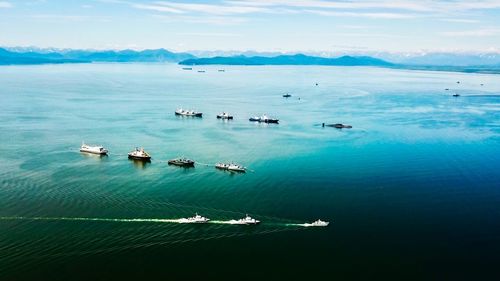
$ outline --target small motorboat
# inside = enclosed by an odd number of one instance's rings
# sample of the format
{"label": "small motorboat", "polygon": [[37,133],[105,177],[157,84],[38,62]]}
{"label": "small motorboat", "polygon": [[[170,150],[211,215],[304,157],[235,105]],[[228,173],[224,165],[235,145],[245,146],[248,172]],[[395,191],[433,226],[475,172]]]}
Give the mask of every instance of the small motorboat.
{"label": "small motorboat", "polygon": [[303,224],[303,226],[310,227],[325,227],[329,225],[329,222],[327,222],[323,221],[319,219],[311,223],[307,223]]}
{"label": "small motorboat", "polygon": [[345,129],[343,128],[349,129],[353,127],[351,125],[347,125],[339,123],[333,124],[328,124],[322,123],[322,127],[333,127],[339,129]]}
{"label": "small motorboat", "polygon": [[139,149],[137,146],[134,151],[128,153],[128,158],[130,159],[146,161],[150,161],[151,157],[149,153],[148,153],[142,148]]}
{"label": "small motorboat", "polygon": [[207,71],[203,70],[199,70],[196,72],[201,73],[205,73]]}
{"label": "small motorboat", "polygon": [[445,88],[446,91],[451,90],[449,88]]}
{"label": "small motorboat", "polygon": [[249,118],[249,121],[256,122],[273,123],[277,124],[278,122],[279,124],[279,119],[277,119],[271,118],[264,114],[265,115],[263,115],[259,117],[256,116]]}
{"label": "small motorboat", "polygon": [[451,96],[455,97],[457,97],[461,96],[457,93],[456,93]]}
{"label": "small motorboat", "polygon": [[292,97],[292,95],[288,93],[286,94],[284,94],[283,97],[286,98]]}
{"label": "small motorboat", "polygon": [[190,67],[185,67],[181,69],[185,70],[192,70],[192,68]]}
{"label": "small motorboat", "polygon": [[460,81],[455,82],[458,84],[460,84]]}
{"label": "small motorboat", "polygon": [[201,112],[197,112],[193,110],[185,110],[181,108],[180,108],[175,111],[175,115],[185,116],[196,117],[202,117],[202,113]]}
{"label": "small motorboat", "polygon": [[208,218],[201,216],[196,213],[194,217],[184,218],[178,219],[177,222],[182,223],[206,223],[210,220]]}
{"label": "small motorboat", "polygon": [[215,166],[215,168],[222,170],[245,173],[246,172],[246,168],[240,165],[232,163],[216,163]]}
{"label": "small motorboat", "polygon": [[219,69],[218,72],[225,72],[225,70],[223,69]]}
{"label": "small motorboat", "polygon": [[230,120],[234,119],[233,118],[233,116],[226,112],[223,112],[217,115],[217,119]]}
{"label": "small motorboat", "polygon": [[260,221],[253,218],[251,218],[247,213],[246,217],[241,219],[235,220],[234,219],[232,220],[227,221],[228,224],[241,225],[254,225],[260,223]]}
{"label": "small motorboat", "polygon": [[80,148],[80,152],[91,153],[91,154],[106,155],[108,152],[108,150],[101,146],[94,146],[88,145],[83,142]]}
{"label": "small motorboat", "polygon": [[184,167],[194,167],[195,162],[192,160],[185,158],[178,158],[174,159],[168,160],[168,164],[170,165],[174,165]]}

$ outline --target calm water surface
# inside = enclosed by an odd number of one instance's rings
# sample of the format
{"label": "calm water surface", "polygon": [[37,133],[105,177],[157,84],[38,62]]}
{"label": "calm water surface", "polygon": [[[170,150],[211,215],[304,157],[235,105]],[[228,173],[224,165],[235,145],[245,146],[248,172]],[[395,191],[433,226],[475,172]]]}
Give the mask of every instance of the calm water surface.
{"label": "calm water surface", "polygon": [[[330,279],[469,279],[499,276],[500,226],[500,80],[497,75],[410,71],[355,67],[225,67],[226,72],[218,72],[216,67],[205,67],[206,73],[182,70],[177,64],[84,64],[80,65],[0,66],[0,280],[83,280],[136,279],[151,280]],[[196,212],[215,220],[239,218],[247,213],[263,222],[258,226],[204,225],[183,225],[146,220],[192,216]],[[251,169],[247,174],[236,174],[215,170],[212,165],[219,161],[236,161]],[[107,158],[78,153],[81,141],[103,145],[111,151]],[[142,165],[128,160],[125,154],[137,146],[143,146],[153,157],[151,164]],[[164,161],[178,156],[190,157],[199,163],[192,170],[169,166]],[[178,107],[192,108],[204,112],[204,118],[179,118],[172,113]],[[280,119],[280,125],[250,123],[247,118],[265,113]],[[296,225],[319,218],[332,222],[328,228],[304,228]],[[353,128],[347,131],[320,127],[322,122],[351,124]],[[223,110],[232,113],[236,118],[226,123],[214,117]],[[286,100],[281,95],[288,92],[294,95]],[[140,221],[128,221],[120,219],[145,219]]]}

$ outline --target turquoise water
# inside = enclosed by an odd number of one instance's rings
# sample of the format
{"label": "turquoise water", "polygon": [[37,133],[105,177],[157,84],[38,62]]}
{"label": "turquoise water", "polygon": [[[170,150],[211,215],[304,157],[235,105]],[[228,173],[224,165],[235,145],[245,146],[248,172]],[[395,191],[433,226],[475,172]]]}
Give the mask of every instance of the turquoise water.
{"label": "turquoise water", "polygon": [[[203,68],[207,72],[186,71],[174,64],[84,64],[80,65],[0,66],[0,280],[81,279],[160,279],[164,280],[283,279],[369,279],[382,276],[408,279],[494,276],[500,247],[500,79],[495,75],[395,70],[363,67],[225,67],[226,72],[217,72],[217,66]],[[191,216],[196,212],[217,221],[239,218],[247,213],[263,222],[256,226],[236,226],[214,223],[206,225],[183,225],[159,220]],[[107,158],[78,153],[81,141],[103,145],[111,151]],[[250,169],[245,175],[215,170],[212,165],[219,161],[235,161]],[[125,154],[137,146],[143,146],[154,158],[145,165],[128,160]],[[169,166],[164,161],[179,156],[189,157],[199,163],[190,170]],[[173,115],[177,107],[192,108],[204,112],[204,118],[184,118]],[[256,124],[248,121],[249,117],[264,113],[280,119],[280,124]],[[328,228],[306,228],[295,225],[319,219],[332,222]],[[320,127],[322,122],[351,124],[354,128],[347,130]],[[232,121],[217,120],[214,116],[223,110],[236,116]],[[286,100],[281,96],[288,91],[294,96]]]}

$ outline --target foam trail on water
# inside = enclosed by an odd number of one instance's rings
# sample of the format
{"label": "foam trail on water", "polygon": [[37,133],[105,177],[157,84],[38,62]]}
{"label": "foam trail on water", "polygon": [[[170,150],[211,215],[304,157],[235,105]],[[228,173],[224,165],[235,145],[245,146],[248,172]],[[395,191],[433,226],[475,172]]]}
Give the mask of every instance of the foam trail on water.
{"label": "foam trail on water", "polygon": [[148,219],[144,218],[126,219],[128,218],[123,219],[115,218],[117,219],[109,218],[97,218],[75,217],[0,217],[0,220],[37,220],[60,221],[91,221],[114,222],[143,222],[166,223],[180,223],[180,219]]}

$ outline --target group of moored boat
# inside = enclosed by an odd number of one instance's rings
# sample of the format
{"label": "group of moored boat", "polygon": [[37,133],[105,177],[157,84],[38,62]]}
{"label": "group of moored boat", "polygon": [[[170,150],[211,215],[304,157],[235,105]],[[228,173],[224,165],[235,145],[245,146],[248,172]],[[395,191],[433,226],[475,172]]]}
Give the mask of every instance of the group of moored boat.
{"label": "group of moored boat", "polygon": [[[192,110],[187,110],[180,108],[175,111],[175,115],[193,117],[202,117],[203,113]],[[264,115],[260,116],[256,116],[249,118],[249,121],[255,122],[272,123],[277,123],[280,121],[277,119],[268,117],[265,113]],[[223,112],[216,115],[217,119],[228,120],[232,120],[234,117],[230,114],[226,112]]]}
{"label": "group of moored boat", "polygon": [[[251,217],[247,214],[244,218],[238,219],[234,219],[220,222],[220,223],[236,225],[255,225],[260,223],[260,221],[255,219]],[[198,224],[209,223],[210,219],[199,215],[196,212],[195,216],[186,218],[177,219],[176,222],[181,223],[189,223]],[[325,227],[329,225],[329,222],[323,221],[319,219],[311,223],[298,224],[301,226],[310,227],[312,226],[315,227]]]}
{"label": "group of moored boat", "polygon": [[[134,150],[128,153],[128,158],[133,160],[137,160],[147,162],[151,161],[151,155],[142,148],[136,147]],[[80,152],[82,152],[100,155],[107,155],[108,150],[103,147],[98,145],[96,146],[88,145],[83,142],[80,148]],[[214,168],[235,172],[240,172],[245,173],[247,169],[243,166],[231,162],[229,163],[216,163]],[[172,159],[167,161],[168,164],[183,167],[194,167],[196,161],[183,157]]]}

